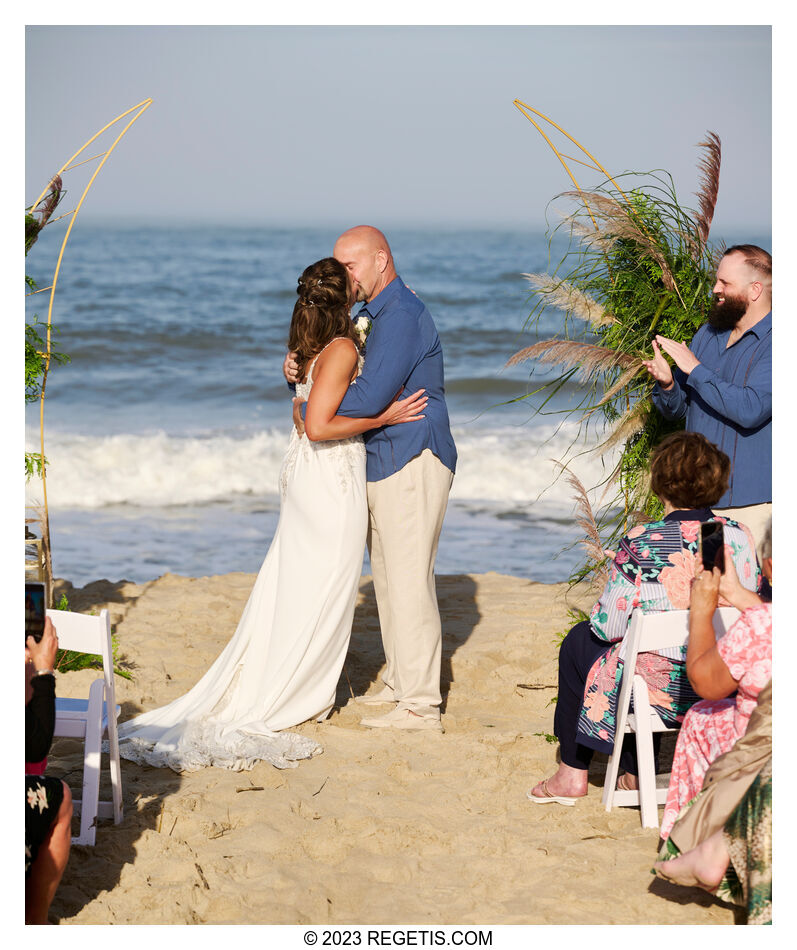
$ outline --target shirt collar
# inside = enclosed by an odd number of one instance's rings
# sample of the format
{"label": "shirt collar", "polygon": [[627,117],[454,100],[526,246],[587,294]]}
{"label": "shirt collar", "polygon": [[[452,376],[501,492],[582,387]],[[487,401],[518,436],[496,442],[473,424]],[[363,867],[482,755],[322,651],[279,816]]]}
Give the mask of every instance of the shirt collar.
{"label": "shirt collar", "polygon": [[[743,339],[748,333],[753,333],[760,341],[767,333],[771,332],[772,324],[772,310],[767,315],[746,331],[739,339]],[[727,341],[732,331],[731,329],[718,332],[718,336],[727,346]],[[735,341],[738,345],[739,340]]]}
{"label": "shirt collar", "polygon": [[772,310],[767,315],[747,331],[755,334],[761,340],[765,334],[771,331],[772,325]]}
{"label": "shirt collar", "polygon": [[663,520],[666,521],[698,521],[703,522],[712,519],[714,516],[711,510],[706,508],[700,508],[696,509],[689,509],[675,510],[666,515]]}
{"label": "shirt collar", "polygon": [[374,320],[385,307],[405,286],[397,275],[382,291],[369,301],[363,305],[358,314],[365,312]]}

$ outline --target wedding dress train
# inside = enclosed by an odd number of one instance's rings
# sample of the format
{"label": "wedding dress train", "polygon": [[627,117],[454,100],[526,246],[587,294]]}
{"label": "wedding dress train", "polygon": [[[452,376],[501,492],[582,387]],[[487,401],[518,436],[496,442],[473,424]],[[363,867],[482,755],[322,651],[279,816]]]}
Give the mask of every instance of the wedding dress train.
{"label": "wedding dress train", "polygon": [[[233,637],[205,675],[189,692],[166,706],[143,713],[119,727],[121,753],[126,759],[187,772],[211,765],[237,770],[250,768],[262,759],[280,768],[295,767],[296,761],[323,751],[310,737],[281,731],[312,718],[324,719],[333,707],[336,687],[347,651],[362,564],[367,524],[364,445],[361,438],[313,443],[293,430],[280,475],[281,510],[278,528]],[[297,385],[297,395],[306,399],[312,385],[312,365],[306,383]]]}

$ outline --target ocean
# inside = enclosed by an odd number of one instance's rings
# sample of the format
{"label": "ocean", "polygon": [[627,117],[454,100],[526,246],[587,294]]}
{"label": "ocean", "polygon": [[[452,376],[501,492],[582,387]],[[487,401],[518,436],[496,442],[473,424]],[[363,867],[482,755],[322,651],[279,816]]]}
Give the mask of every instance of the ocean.
{"label": "ocean", "polygon": [[[291,425],[291,396],[281,372],[298,276],[307,264],[331,253],[336,231],[200,225],[109,226],[77,220],[65,254],[53,309],[57,348],[71,356],[71,363],[53,366],[48,379],[45,407],[45,446],[54,574],[79,586],[100,578],[146,582],[168,572],[191,576],[258,571],[278,522],[277,480]],[[461,231],[397,230],[388,232],[399,275],[428,305],[437,326],[445,354],[446,394],[459,461],[438,553],[438,574],[500,572],[547,583],[565,580],[581,559],[571,488],[557,473],[556,460],[595,445],[596,431],[577,443],[578,428],[561,410],[579,399],[578,385],[567,386],[546,403],[547,393],[529,395],[554,374],[504,365],[514,352],[540,338],[563,334],[563,313],[547,310],[536,328],[525,326],[532,304],[524,273],[548,270],[550,250],[544,235],[496,230]],[[26,271],[42,287],[48,287],[64,230],[61,222],[47,227],[27,256]],[[598,485],[614,460],[581,453],[572,467],[588,486]],[[38,402],[26,409],[27,449],[38,451]],[[28,319],[47,316],[47,293],[27,298]],[[26,491],[29,505],[41,501],[41,483],[32,478]]]}

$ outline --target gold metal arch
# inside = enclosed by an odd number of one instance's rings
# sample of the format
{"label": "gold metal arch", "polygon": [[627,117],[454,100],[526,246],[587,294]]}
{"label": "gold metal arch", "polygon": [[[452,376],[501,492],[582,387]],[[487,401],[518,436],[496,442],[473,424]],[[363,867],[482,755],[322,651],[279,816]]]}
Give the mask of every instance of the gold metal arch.
{"label": "gold metal arch", "polygon": [[[154,101],[147,98],[119,115],[105,125],[81,146],[63,165],[42,192],[32,206],[31,213],[35,212],[49,190],[54,179],[86,162],[101,159],[84,189],[75,209],[62,217],[71,217],[60,248],[51,284],[47,289],[50,293],[47,316],[46,351],[44,355],[44,367],[40,395],[40,449],[42,461],[41,474],[43,499],[42,534],[44,549],[45,570],[48,582],[48,591],[52,590],[52,565],[50,541],[44,444],[44,405],[46,385],[52,351],[51,340],[53,304],[64,252],[77,216],[87,195],[109,157],[130,128]],[[73,164],[80,155],[107,130],[128,116],[132,116],[117,135],[108,149],[81,162]]]}
{"label": "gold metal arch", "polygon": [[[513,104],[534,126],[560,161],[577,190],[583,194],[583,190],[575,176],[568,162],[576,163],[600,172],[612,183],[627,203],[627,197],[614,178],[592,154],[572,136],[554,121],[547,116],[518,99],[514,99]],[[572,142],[589,161],[570,156],[560,151],[545,132],[540,124],[530,113],[546,122]],[[584,203],[595,227],[599,229],[593,216],[587,200],[585,198]]]}
{"label": "gold metal arch", "polygon": [[[513,104],[535,127],[561,162],[578,191],[582,190],[566,160],[577,163],[601,172],[607,179],[611,181],[623,198],[627,200],[625,194],[612,176],[594,156],[572,136],[560,126],[547,116],[518,99],[514,99]],[[534,114],[557,130],[576,146],[589,160],[589,162],[564,154],[556,147],[537,121],[529,113]]]}

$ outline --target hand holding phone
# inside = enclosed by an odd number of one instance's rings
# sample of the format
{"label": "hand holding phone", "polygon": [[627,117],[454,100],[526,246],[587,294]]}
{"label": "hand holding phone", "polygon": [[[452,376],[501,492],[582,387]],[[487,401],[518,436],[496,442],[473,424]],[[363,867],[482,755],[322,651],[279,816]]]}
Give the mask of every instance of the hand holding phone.
{"label": "hand holding phone", "polygon": [[725,550],[723,526],[721,522],[711,521],[701,523],[700,528],[699,542],[700,556],[703,567],[706,571],[711,571],[715,567],[719,569],[720,573],[725,573]]}
{"label": "hand holding phone", "polygon": [[58,649],[57,633],[50,617],[45,619],[42,638],[36,642],[31,636],[26,643],[26,661],[32,664],[36,671],[50,671],[55,668]]}
{"label": "hand holding phone", "polygon": [[26,581],[25,586],[25,643],[30,635],[37,643],[41,641],[43,635],[46,612],[45,611],[45,587],[43,583]]}

